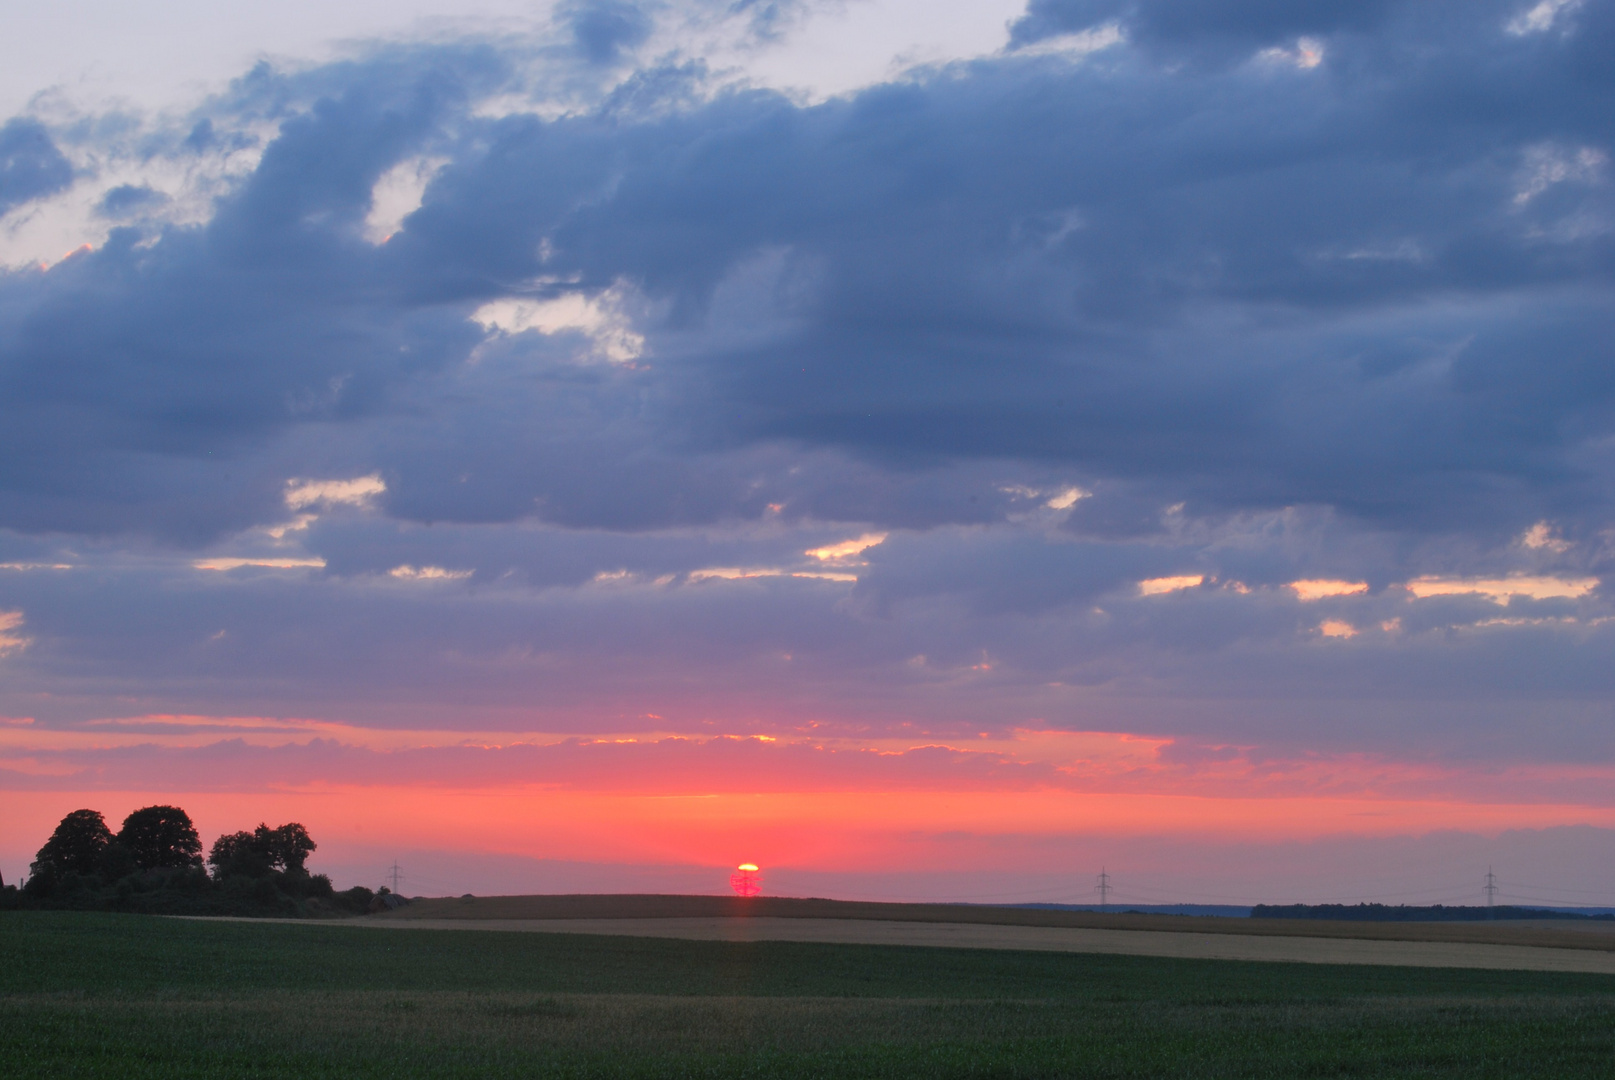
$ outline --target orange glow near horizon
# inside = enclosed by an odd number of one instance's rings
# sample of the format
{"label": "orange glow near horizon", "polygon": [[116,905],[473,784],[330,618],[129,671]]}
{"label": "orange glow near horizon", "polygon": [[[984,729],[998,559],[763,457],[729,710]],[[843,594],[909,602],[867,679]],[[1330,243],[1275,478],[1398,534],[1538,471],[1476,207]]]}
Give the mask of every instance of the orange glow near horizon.
{"label": "orange glow near horizon", "polygon": [[[830,871],[995,870],[1010,864],[1015,844],[1154,837],[1254,844],[1422,835],[1448,830],[1480,834],[1573,825],[1615,828],[1615,774],[1596,766],[1520,766],[1478,773],[1459,767],[1346,754],[1280,758],[1235,746],[1198,746],[1168,737],[1036,728],[942,738],[810,738],[801,734],[692,736],[649,733],[568,737],[552,733],[374,730],[315,720],[146,716],[56,731],[22,721],[0,725],[0,767],[28,780],[26,789],[0,791],[0,860],[16,875],[66,812],[85,807],[101,810],[113,825],[138,806],[172,802],[190,811],[205,839],[263,822],[301,821],[325,850],[429,850],[593,863],[727,867],[738,850],[751,856],[738,872],[761,865]],[[180,782],[141,783],[150,771]]]}
{"label": "orange glow near horizon", "polygon": [[65,813],[85,806],[103,811],[113,826],[138,805],[178,803],[190,812],[205,839],[264,821],[300,820],[325,846],[461,851],[587,862],[723,866],[726,852],[750,849],[764,856],[750,863],[841,871],[954,869],[961,842],[972,848],[980,870],[1001,866],[994,838],[1127,837],[1166,836],[1213,841],[1278,842],[1338,836],[1378,837],[1455,830],[1492,834],[1512,829],[1584,824],[1615,829],[1615,808],[1556,804],[1494,804],[1315,797],[1257,798],[1075,793],[1066,791],[769,793],[752,795],[648,796],[524,789],[460,790],[368,787],[290,792],[0,792],[0,816],[7,820],[8,859],[31,855]]}

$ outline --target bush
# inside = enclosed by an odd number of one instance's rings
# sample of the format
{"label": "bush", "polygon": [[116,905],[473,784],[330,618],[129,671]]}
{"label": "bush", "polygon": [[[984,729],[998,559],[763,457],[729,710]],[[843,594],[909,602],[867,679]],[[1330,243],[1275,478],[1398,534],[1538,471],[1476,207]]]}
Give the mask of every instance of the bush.
{"label": "bush", "polygon": [[55,874],[48,871],[36,870],[24,883],[22,891],[27,898],[37,900],[47,898],[54,894],[58,879]]}
{"label": "bush", "polygon": [[353,914],[363,914],[367,912],[370,904],[376,894],[371,890],[362,886],[355,886],[333,897],[338,903],[339,908]]}

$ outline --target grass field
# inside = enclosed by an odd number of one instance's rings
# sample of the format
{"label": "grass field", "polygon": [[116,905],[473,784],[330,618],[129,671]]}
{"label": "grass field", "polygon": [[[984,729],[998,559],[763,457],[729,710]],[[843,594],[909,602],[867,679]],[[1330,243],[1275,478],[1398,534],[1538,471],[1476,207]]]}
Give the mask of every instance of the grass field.
{"label": "grass field", "polygon": [[387,933],[342,925],[207,923],[102,914],[20,912],[0,915],[0,1062],[7,1077],[460,1077],[511,1076],[751,1077],[1605,1077],[1615,1075],[1615,976],[1258,964],[1101,955],[438,931]]}

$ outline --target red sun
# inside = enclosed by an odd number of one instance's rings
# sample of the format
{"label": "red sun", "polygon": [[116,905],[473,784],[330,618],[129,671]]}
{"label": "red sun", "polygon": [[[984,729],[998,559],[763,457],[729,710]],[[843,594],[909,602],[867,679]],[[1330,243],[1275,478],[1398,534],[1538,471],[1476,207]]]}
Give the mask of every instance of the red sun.
{"label": "red sun", "polygon": [[751,863],[743,863],[731,874],[730,883],[736,894],[742,897],[751,897],[759,895],[761,891],[760,872],[759,867]]}

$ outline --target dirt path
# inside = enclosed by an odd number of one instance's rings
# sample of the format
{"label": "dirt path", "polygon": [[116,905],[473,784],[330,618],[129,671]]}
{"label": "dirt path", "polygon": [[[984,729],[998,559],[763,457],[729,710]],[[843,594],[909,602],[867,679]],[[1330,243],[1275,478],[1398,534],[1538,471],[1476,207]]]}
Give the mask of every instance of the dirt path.
{"label": "dirt path", "polygon": [[1615,953],[1602,950],[1438,941],[1385,941],[1282,936],[953,923],[753,916],[745,918],[714,917],[522,919],[365,919],[342,923],[394,930],[441,929],[591,934],[734,941],[786,941],[1104,953],[1202,959],[1550,971],[1615,974]]}

